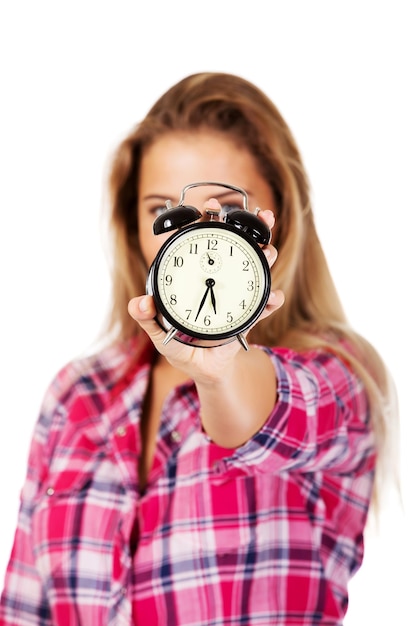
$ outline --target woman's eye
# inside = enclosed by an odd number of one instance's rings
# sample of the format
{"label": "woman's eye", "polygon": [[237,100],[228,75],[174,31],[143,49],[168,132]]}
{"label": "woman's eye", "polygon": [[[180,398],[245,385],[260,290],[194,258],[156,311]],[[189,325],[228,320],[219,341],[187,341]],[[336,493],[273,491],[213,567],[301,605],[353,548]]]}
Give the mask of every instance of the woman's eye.
{"label": "woman's eye", "polygon": [[155,217],[156,218],[167,210],[167,207],[164,205],[160,205],[162,206],[157,206],[153,207],[150,209],[150,213],[154,215]]}

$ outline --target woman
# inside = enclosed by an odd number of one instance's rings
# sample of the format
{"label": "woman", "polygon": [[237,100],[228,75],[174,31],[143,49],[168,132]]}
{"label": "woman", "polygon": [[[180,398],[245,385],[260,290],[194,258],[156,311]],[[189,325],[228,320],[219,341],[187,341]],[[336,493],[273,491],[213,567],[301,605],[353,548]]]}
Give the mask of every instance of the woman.
{"label": "woman", "polygon": [[[351,329],[346,319],[315,230],[307,177],[293,136],[273,103],[255,86],[235,75],[203,73],[186,77],[166,92],[116,150],[109,177],[112,234],[114,238],[113,303],[108,332],[109,346],[97,355],[68,364],[57,376],[46,395],[32,442],[17,531],[1,600],[0,625],[34,624],[259,625],[342,624],[348,602],[347,585],[363,558],[363,532],[372,498],[376,493],[377,462],[383,461],[383,443],[391,403],[386,368],[373,348]],[[152,226],[167,200],[176,203],[184,186],[199,181],[216,181],[240,187],[248,192],[250,206],[272,230],[272,243],[264,247],[272,275],[272,293],[260,320],[248,332],[249,351],[237,341],[204,350],[173,341],[165,342],[166,333],[155,320],[155,302],[144,290],[149,267],[167,235],[153,235]],[[242,197],[217,185],[192,187],[188,200],[205,213],[236,206]]]}

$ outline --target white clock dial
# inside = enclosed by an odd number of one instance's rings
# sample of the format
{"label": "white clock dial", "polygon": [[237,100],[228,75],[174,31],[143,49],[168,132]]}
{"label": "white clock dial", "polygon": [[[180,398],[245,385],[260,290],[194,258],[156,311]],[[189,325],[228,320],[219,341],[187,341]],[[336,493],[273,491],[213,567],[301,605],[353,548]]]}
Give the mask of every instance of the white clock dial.
{"label": "white clock dial", "polygon": [[219,339],[232,336],[245,330],[258,318],[264,307],[269,294],[270,280],[269,269],[264,256],[258,245],[229,225],[215,222],[193,224],[176,233],[163,245],[154,262],[151,274],[152,278],[152,289],[159,311],[175,328],[194,337]]}

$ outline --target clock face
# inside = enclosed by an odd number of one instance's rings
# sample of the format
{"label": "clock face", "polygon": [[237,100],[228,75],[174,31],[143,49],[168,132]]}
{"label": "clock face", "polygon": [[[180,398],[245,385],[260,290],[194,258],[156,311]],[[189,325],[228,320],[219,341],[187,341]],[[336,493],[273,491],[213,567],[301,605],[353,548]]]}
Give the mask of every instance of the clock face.
{"label": "clock face", "polygon": [[204,339],[223,339],[232,337],[248,329],[260,315],[266,304],[270,290],[270,271],[265,256],[259,246],[248,236],[229,224],[217,222],[201,222],[186,227],[172,235],[163,245],[153,263],[148,277],[148,289],[154,296],[157,309],[169,324],[189,336]]}

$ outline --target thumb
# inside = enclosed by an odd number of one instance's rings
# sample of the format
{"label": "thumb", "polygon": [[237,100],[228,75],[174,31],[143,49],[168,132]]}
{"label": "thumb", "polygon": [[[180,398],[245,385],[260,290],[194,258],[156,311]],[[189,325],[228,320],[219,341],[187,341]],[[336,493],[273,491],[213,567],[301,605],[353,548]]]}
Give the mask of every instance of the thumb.
{"label": "thumb", "polygon": [[166,333],[155,320],[156,310],[152,296],[148,295],[143,295],[130,300],[128,304],[128,311],[131,316],[141,327],[148,335],[154,344],[160,344],[166,336]]}

